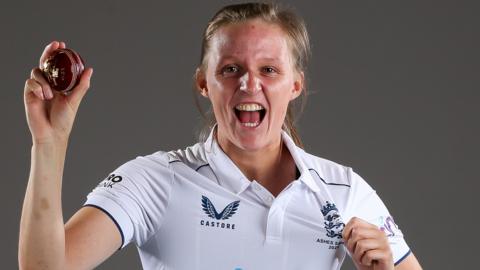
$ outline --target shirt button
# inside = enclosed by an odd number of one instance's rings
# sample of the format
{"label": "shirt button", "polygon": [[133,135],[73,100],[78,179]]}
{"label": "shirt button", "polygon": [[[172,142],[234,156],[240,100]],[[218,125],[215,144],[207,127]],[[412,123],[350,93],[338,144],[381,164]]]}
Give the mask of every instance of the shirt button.
{"label": "shirt button", "polygon": [[256,191],[260,191],[262,189],[257,185],[255,185],[254,188]]}

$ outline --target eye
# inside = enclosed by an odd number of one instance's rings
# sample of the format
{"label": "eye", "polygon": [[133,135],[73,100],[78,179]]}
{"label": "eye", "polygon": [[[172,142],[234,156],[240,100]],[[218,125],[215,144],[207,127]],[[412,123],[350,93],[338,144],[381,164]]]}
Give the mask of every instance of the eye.
{"label": "eye", "polygon": [[225,75],[229,75],[234,74],[239,72],[239,68],[237,66],[231,65],[229,65],[222,68],[221,73]]}
{"label": "eye", "polygon": [[277,73],[277,70],[274,68],[270,66],[267,66],[262,68],[262,72],[267,73],[265,74],[270,74]]}

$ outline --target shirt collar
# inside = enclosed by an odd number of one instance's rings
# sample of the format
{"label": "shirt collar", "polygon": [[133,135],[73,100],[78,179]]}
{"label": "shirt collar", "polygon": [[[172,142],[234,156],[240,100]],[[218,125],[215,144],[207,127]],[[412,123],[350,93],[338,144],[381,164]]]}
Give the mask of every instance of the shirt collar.
{"label": "shirt collar", "polygon": [[314,180],[307,165],[306,165],[304,160],[308,158],[304,150],[299,147],[295,144],[293,140],[286,131],[282,130],[282,136],[284,144],[286,145],[297,167],[300,172],[300,176],[299,180],[304,183],[314,192],[318,192],[320,189]]}
{"label": "shirt collar", "polygon": [[[218,144],[215,138],[215,131],[218,125],[215,125],[211,130],[207,139],[204,144],[207,160],[209,164],[216,176],[220,185],[232,191],[236,194],[242,193],[251,183],[234,163],[223,151]],[[315,192],[319,191],[319,187],[314,180],[303,160],[305,157],[305,152],[294,143],[292,139],[288,134],[288,133],[282,130],[282,139],[292,156],[300,173],[299,181],[305,183],[311,190]]]}

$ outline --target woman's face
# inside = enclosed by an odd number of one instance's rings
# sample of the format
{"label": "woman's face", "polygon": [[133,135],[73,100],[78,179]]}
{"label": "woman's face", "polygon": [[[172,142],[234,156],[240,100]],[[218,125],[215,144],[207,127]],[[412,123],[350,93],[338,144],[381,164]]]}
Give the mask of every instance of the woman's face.
{"label": "woman's face", "polygon": [[234,146],[243,150],[254,151],[269,147],[279,146],[281,130],[289,102],[300,95],[303,85],[303,74],[296,71],[288,41],[288,37],[279,26],[256,19],[245,22],[224,26],[215,33],[211,40],[210,49],[206,57],[207,65],[205,73],[197,77],[197,83],[200,88],[205,90],[204,95],[210,99],[218,126],[217,137],[223,147]]}

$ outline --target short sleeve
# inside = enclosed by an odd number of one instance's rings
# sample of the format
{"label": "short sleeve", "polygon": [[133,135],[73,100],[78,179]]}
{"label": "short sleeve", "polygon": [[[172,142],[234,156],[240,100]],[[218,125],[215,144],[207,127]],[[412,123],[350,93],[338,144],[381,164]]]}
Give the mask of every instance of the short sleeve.
{"label": "short sleeve", "polygon": [[122,248],[132,241],[139,247],[143,244],[157,231],[161,224],[169,201],[169,196],[173,182],[173,173],[168,162],[168,158],[164,152],[157,152],[147,156],[140,156],[125,163],[113,171],[88,194],[84,206],[89,206],[97,208],[106,213],[114,222],[117,226],[122,236]]}
{"label": "short sleeve", "polygon": [[362,219],[379,227],[387,235],[393,255],[394,264],[396,265],[401,262],[404,258],[410,254],[410,249],[405,241],[401,231],[394,221],[393,217],[389,212],[387,208],[376,192],[365,180],[352,170],[349,168],[349,175],[351,183],[351,188],[346,210],[345,213],[345,222],[347,222],[353,217],[357,217]]}

